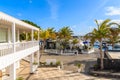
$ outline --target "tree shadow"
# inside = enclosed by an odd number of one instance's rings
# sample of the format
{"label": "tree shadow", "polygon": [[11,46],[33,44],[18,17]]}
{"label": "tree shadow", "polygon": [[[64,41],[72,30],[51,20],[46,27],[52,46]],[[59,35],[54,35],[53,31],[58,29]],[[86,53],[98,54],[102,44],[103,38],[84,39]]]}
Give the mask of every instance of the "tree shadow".
{"label": "tree shadow", "polygon": [[82,73],[88,74],[89,72],[90,67],[94,67],[92,66],[97,63],[96,61],[92,59],[87,59],[89,60],[85,60],[79,61],[80,60],[75,60],[71,62],[66,63],[65,65],[70,66],[71,65],[75,65],[79,63],[83,64],[84,66]]}

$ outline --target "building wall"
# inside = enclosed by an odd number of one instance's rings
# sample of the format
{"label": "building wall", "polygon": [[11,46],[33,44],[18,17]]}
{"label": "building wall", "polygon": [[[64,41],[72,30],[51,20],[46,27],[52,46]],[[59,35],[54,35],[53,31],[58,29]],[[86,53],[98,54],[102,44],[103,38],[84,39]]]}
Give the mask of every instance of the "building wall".
{"label": "building wall", "polygon": [[0,43],[1,43],[7,42],[8,38],[7,40],[7,35],[8,33],[7,28],[0,28]]}
{"label": "building wall", "polygon": [[[11,42],[12,41],[12,32],[11,32],[11,28],[10,28],[10,32],[8,33],[8,28],[5,27],[10,27],[10,26],[5,26],[5,25],[3,25],[2,26],[0,25],[0,43],[6,43],[10,41]],[[17,30],[16,30],[16,43],[18,40],[17,40],[18,35],[17,35]],[[8,41],[8,36],[10,36],[10,40]],[[9,35],[8,35],[9,34]]]}

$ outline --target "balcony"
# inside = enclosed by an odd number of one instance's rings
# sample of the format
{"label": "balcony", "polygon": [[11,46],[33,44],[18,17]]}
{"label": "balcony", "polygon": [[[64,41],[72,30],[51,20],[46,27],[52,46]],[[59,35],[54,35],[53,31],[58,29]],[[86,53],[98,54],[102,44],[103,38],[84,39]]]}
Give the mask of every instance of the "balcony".
{"label": "balcony", "polygon": [[[37,46],[39,46],[39,42],[37,41],[30,41],[26,42],[19,42],[15,43],[16,52],[17,52],[30,48]],[[0,44],[0,57],[10,54],[13,54],[13,45],[14,47],[13,43],[4,43]]]}
{"label": "balcony", "polygon": [[[37,28],[22,21],[15,18],[4,13],[0,12],[0,70],[7,69],[8,67],[8,72],[6,72],[10,74],[10,79],[8,80],[16,80],[16,68],[19,68],[19,61],[24,58],[28,56],[30,57],[30,73],[31,73],[35,72],[33,70],[34,54],[37,54],[38,55],[37,58],[38,63],[39,61],[39,42],[34,40],[39,40],[39,28]],[[30,40],[32,41],[26,42],[20,42],[20,39],[21,41],[23,40]],[[35,32],[37,34],[37,38],[33,36]],[[24,35],[24,39],[23,39],[22,37],[22,40],[20,35]],[[28,37],[29,36],[30,39],[27,39]],[[8,43],[3,43],[6,42]],[[29,35],[27,34],[31,34]]]}
{"label": "balcony", "polygon": [[[0,70],[10,65],[11,64],[16,62],[26,57],[27,56],[31,55],[33,53],[37,52],[39,49],[39,45],[38,41],[31,41],[27,42],[23,42],[15,43],[15,45],[14,45],[11,43],[6,43],[2,44],[4,43],[0,44]],[[13,47],[14,48],[15,46],[15,53],[14,51]]]}

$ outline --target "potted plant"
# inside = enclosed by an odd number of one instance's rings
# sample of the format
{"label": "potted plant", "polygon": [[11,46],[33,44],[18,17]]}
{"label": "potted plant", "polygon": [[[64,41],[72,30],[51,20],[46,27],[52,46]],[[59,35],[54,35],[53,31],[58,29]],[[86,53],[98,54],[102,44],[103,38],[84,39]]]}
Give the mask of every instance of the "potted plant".
{"label": "potted plant", "polygon": [[44,66],[45,67],[46,66],[46,62],[40,62],[40,66],[43,67]]}
{"label": "potted plant", "polygon": [[53,62],[50,62],[50,66],[53,67]]}
{"label": "potted plant", "polygon": [[38,65],[38,63],[37,62],[33,62],[33,65]]}
{"label": "potted plant", "polygon": [[81,70],[81,64],[79,63],[77,63],[78,71],[79,73]]}
{"label": "potted plant", "polygon": [[34,71],[37,69],[38,65],[38,63],[37,62],[33,62],[33,70],[34,68],[33,72]]}
{"label": "potted plant", "polygon": [[61,62],[59,61],[57,61],[56,64],[57,67],[60,71],[61,66]]}
{"label": "potted plant", "polygon": [[94,70],[97,70],[98,69],[98,65],[96,64],[93,65]]}
{"label": "potted plant", "polygon": [[15,80],[24,80],[23,77],[19,77]]}

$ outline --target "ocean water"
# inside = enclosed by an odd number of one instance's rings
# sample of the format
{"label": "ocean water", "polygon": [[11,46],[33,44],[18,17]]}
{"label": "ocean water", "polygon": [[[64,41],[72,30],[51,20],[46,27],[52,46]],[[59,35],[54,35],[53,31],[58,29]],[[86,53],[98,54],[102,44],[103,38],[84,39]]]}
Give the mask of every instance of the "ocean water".
{"label": "ocean water", "polygon": [[99,48],[99,46],[95,45],[94,44],[94,48]]}
{"label": "ocean water", "polygon": [[[94,45],[94,49],[95,48],[99,49],[99,46],[98,45]],[[112,50],[112,46],[108,46],[108,50]],[[103,48],[103,52],[105,49],[106,48]]]}

